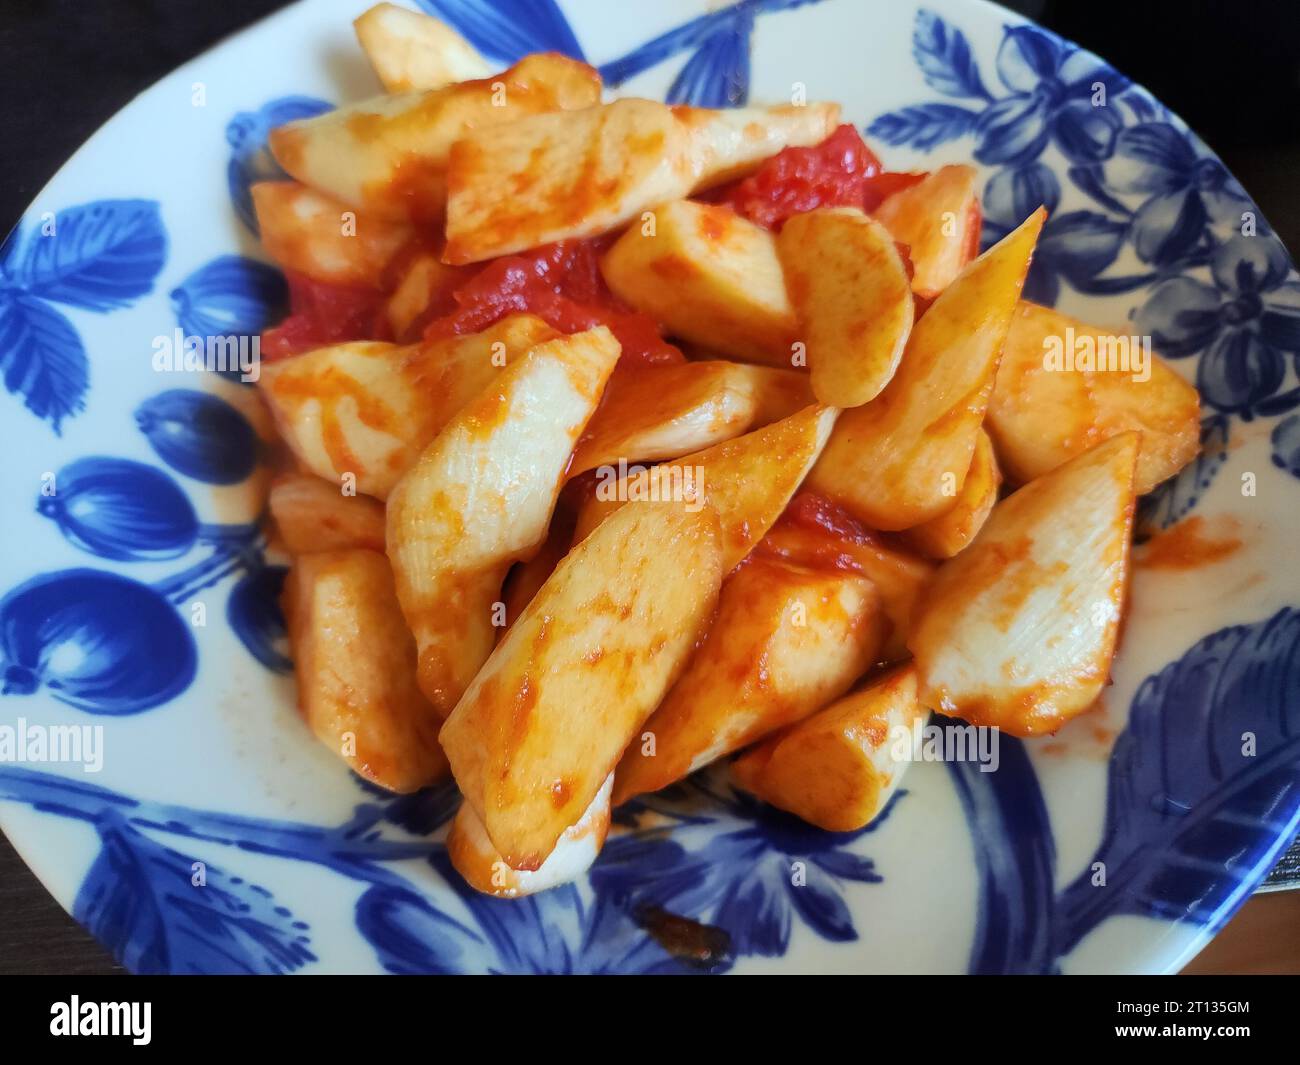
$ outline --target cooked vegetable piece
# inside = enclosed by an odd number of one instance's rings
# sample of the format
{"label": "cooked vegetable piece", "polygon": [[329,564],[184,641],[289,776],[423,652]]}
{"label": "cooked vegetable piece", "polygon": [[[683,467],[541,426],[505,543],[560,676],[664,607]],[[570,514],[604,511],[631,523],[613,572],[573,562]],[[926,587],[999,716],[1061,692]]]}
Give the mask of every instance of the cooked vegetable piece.
{"label": "cooked vegetable piece", "polygon": [[807,569],[764,556],[749,558],[723,585],[716,616],[689,666],[624,754],[615,775],[615,806],[641,793],[659,790],[712,762],[818,710],[848,689],[875,661],[888,629],[875,588],[865,577],[843,572]]}
{"label": "cooked vegetable piece", "polygon": [[502,600],[505,610],[505,626],[512,625],[548,579],[573,543],[574,513],[564,506],[563,492],[549,526],[545,541],[533,556],[514,565],[509,572],[503,587]]}
{"label": "cooked vegetable piece", "polygon": [[748,109],[741,114],[672,107],[645,99],[627,98],[578,112],[534,116],[508,125],[475,129],[454,144],[448,172],[447,262],[458,264],[480,261],[563,239],[596,235],[632,221],[645,226],[644,212],[748,168],[793,139],[816,143],[832,129],[839,109],[814,103],[805,108]]}
{"label": "cooked vegetable piece", "polygon": [[299,709],[312,732],[361,776],[393,792],[413,792],[445,778],[449,766],[437,739],[440,720],[416,686],[416,648],[399,609],[388,560],[379,552],[357,549],[306,553],[296,558],[282,595],[296,673]]}
{"label": "cooked vegetable piece", "polygon": [[385,518],[383,505],[365,495],[343,495],[340,486],[310,475],[287,475],[279,478],[272,484],[268,496],[268,507],[286,547],[291,554],[361,548],[383,552],[385,544]]}
{"label": "cooked vegetable piece", "polygon": [[746,366],[747,371],[753,384],[757,406],[754,427],[760,427],[786,418],[807,407],[816,403],[808,373],[800,370],[761,366]]}
{"label": "cooked vegetable piece", "polygon": [[907,267],[891,235],[882,225],[854,207],[821,208],[789,218],[776,240],[787,288],[799,322],[799,333],[805,344],[812,386],[819,402],[841,407],[857,407],[875,398],[894,376],[913,324],[914,308]]}
{"label": "cooked vegetable piece", "polygon": [[805,492],[796,496],[780,519],[762,539],[758,551],[801,565],[857,573],[870,579],[881,596],[882,608],[890,623],[890,632],[880,653],[882,661],[895,662],[907,656],[906,642],[918,603],[935,571],[934,564],[887,542],[885,538],[862,527],[824,498]]}
{"label": "cooked vegetable piece", "polygon": [[965,548],[976,536],[997,501],[1001,476],[989,436],[981,429],[978,434],[970,468],[952,507],[939,516],[906,531],[902,536],[908,545],[927,557],[938,559],[950,558]]}
{"label": "cooked vegetable piece", "polygon": [[1125,431],[1024,486],[998,504],[971,546],[941,567],[922,604],[908,644],[915,656],[922,704],[978,725],[996,726],[1018,737],[1052,732],[1091,705],[1107,682],[1126,595],[1138,435]]}
{"label": "cooked vegetable piece", "polygon": [[487,77],[492,68],[458,32],[436,18],[388,3],[375,4],[354,21],[353,26],[358,40],[387,93],[398,93],[438,89],[452,83]]}
{"label": "cooked vegetable piece", "polygon": [[833,704],[758,744],[731,764],[732,775],[743,789],[815,826],[835,833],[863,829],[883,811],[910,762],[914,747],[912,736],[916,721],[928,713],[918,702],[914,667],[898,666],[860,691],[846,695]]}
{"label": "cooked vegetable piece", "polygon": [[531,316],[511,316],[477,334],[409,346],[362,342],[330,346],[261,366],[260,384],[280,431],[300,461],[315,474],[338,485],[347,473],[355,477],[355,490],[382,499],[449,419],[499,373],[502,367],[536,345],[557,335],[547,324]]}
{"label": "cooked vegetable piece", "polygon": [[569,476],[619,461],[644,462],[673,458],[738,436],[755,426],[790,414],[811,402],[803,374],[718,360],[708,360],[645,369],[615,376],[574,457]]}
{"label": "cooked vegetable piece", "polygon": [[591,415],[620,352],[618,343],[605,327],[559,337],[536,346],[497,375],[483,391],[450,420],[390,493],[387,511],[387,545],[404,614],[417,642],[420,688],[442,716],[448,715],[491,651],[495,636],[493,608],[511,564],[532,556],[544,541],[570,453]]}
{"label": "cooked vegetable piece", "polygon": [[798,327],[772,234],[723,206],[681,200],[655,208],[652,228],[634,225],[612,246],[601,262],[601,270],[612,291],[625,302],[654,316],[671,333],[733,358],[788,368],[795,366]]}
{"label": "cooked vegetable piece", "polygon": [[588,108],[600,101],[600,77],[589,65],[552,53],[529,55],[502,73],[429,91],[380,96],[313,117],[294,121],[271,131],[268,142],[275,159],[293,177],[354,207],[372,212],[377,216],[426,224],[440,223],[445,216],[448,160],[452,145],[471,131],[545,112]]}
{"label": "cooked vegetable piece", "polygon": [[569,553],[501,641],[447,721],[440,735],[460,788],[504,861],[515,870],[539,870],[566,829],[588,808],[624,750],[678,674],[715,605],[722,574],[722,556],[716,515],[707,507],[694,512],[679,505],[641,502],[622,508]]}
{"label": "cooked vegetable piece", "polygon": [[1022,225],[977,259],[941,294],[913,328],[899,368],[884,391],[872,402],[845,412],[809,480],[809,487],[836,500],[868,526],[885,531],[903,530],[930,520],[949,510],[968,472],[1004,341],[1046,212],[1041,208]]}
{"label": "cooked vegetable piece", "polygon": [[418,341],[421,327],[432,310],[453,306],[451,293],[467,279],[465,270],[442,263],[440,256],[432,252],[422,252],[403,264],[399,278],[385,305],[385,312],[392,335],[401,343]]}
{"label": "cooked vegetable piece", "polygon": [[[1197,391],[1156,354],[1140,347],[1140,339],[1090,326],[1045,307],[1022,301],[1013,316],[985,422],[1010,480],[1020,484],[1032,480],[1116,433],[1136,429],[1141,435],[1135,483],[1138,495],[1145,494],[1180,470],[1199,453],[1200,413]],[[1055,360],[1064,358],[1068,347],[1069,363]],[[1089,368],[1114,365],[1116,369]]]}
{"label": "cooked vegetable piece", "polygon": [[264,248],[277,265],[323,283],[374,288],[382,285],[388,263],[415,238],[414,229],[403,223],[359,214],[347,205],[296,182],[274,181],[253,184],[251,192]]}
{"label": "cooked vegetable piece", "polygon": [[[724,569],[729,571],[740,562],[776,521],[824,447],[838,412],[832,408],[811,406],[786,419],[640,474],[631,474],[617,482],[598,484],[595,496],[584,502],[578,514],[575,543],[582,539],[624,503],[655,488],[655,475],[659,485],[681,483],[702,490],[703,500],[719,515],[724,549]],[[666,478],[674,467],[682,475],[679,483]]]}
{"label": "cooked vegetable piece", "polygon": [[912,288],[918,297],[933,298],[951,284],[977,253],[982,220],[976,184],[977,174],[973,167],[965,165],[947,165],[933,171],[919,182],[893,194],[876,208],[874,215],[897,241],[907,246],[913,269]]}
{"label": "cooked vegetable piece", "polygon": [[686,126],[690,139],[689,149],[695,181],[692,191],[700,191],[741,177],[787,147],[810,147],[821,143],[834,131],[839,121],[840,107],[835,103],[811,102],[806,104],[714,109],[679,106],[673,108],[674,115]]}
{"label": "cooked vegetable piece", "polygon": [[500,856],[470,804],[461,803],[445,843],[451,863],[471,887],[483,893],[499,897],[518,898],[574,881],[588,870],[600,853],[609,829],[613,775],[610,774],[581,818],[563,832],[554,849],[536,871],[513,870]]}

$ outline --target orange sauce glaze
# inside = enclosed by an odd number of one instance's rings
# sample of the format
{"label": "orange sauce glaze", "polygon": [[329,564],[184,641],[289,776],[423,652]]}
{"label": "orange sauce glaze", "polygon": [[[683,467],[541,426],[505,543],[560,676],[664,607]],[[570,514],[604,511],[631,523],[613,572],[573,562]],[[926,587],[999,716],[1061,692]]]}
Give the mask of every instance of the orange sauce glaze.
{"label": "orange sauce glaze", "polygon": [[1222,516],[1217,524],[1224,532],[1217,537],[1208,531],[1206,520],[1203,516],[1194,515],[1159,533],[1134,553],[1139,566],[1152,569],[1189,569],[1215,564],[1236,553],[1242,547],[1242,540],[1235,534],[1239,529],[1239,522],[1228,516]]}

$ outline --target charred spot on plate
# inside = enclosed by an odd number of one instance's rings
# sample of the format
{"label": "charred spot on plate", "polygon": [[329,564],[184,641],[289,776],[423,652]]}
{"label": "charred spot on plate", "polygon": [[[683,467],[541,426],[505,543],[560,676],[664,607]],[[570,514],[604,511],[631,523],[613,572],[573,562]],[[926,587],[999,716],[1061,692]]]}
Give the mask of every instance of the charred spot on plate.
{"label": "charred spot on plate", "polygon": [[709,971],[732,962],[732,946],[730,934],[726,930],[675,914],[656,906],[643,906],[634,913],[634,919],[657,943],[675,959],[696,968]]}

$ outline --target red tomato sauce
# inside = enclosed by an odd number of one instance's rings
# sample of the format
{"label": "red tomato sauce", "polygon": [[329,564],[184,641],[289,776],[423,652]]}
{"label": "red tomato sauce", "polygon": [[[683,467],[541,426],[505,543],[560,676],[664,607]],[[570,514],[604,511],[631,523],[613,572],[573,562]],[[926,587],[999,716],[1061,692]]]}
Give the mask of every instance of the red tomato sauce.
{"label": "red tomato sauce", "polygon": [[887,172],[853,125],[843,124],[818,146],[786,148],[762,164],[754,174],[715,193],[714,200],[727,204],[744,217],[768,229],[777,229],[791,216],[826,206],[856,206],[871,212],[890,195],[921,180],[925,174]]}
{"label": "red tomato sauce", "polygon": [[797,493],[787,506],[779,521],[798,527],[826,534],[838,539],[860,544],[869,542],[880,536],[866,527],[839,504],[820,494],[806,490]]}
{"label": "red tomato sauce", "polygon": [[427,340],[479,332],[509,314],[532,313],[566,335],[606,324],[619,340],[623,348],[620,366],[669,364],[685,361],[680,350],[664,340],[653,317],[624,307],[607,288],[599,270],[599,257],[608,239],[565,240],[519,254],[489,261],[480,271],[453,292],[454,309],[429,323],[424,334]]}
{"label": "red tomato sauce", "polygon": [[385,296],[373,290],[321,283],[291,271],[285,271],[289,292],[290,314],[278,325],[262,333],[260,351],[263,360],[272,361],[301,353],[317,347],[357,340],[390,340],[389,326],[383,311]]}

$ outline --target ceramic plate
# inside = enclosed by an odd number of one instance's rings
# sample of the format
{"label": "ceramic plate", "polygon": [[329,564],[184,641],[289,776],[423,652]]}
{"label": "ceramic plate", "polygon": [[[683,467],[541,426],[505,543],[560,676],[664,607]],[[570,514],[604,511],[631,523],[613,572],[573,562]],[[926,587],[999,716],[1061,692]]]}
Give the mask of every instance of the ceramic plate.
{"label": "ceramic plate", "polygon": [[980,166],[988,242],[1043,202],[1051,209],[1026,294],[1089,321],[1129,324],[1201,389],[1202,455],[1141,505],[1144,536],[1179,522],[1204,556],[1196,568],[1137,566],[1123,648],[1101,706],[1044,741],[1001,740],[995,773],[958,760],[914,764],[884,818],[858,834],[816,832],[706,777],[619,811],[616,832],[587,881],[518,902],[470,893],[450,869],[441,840],[457,798],[450,788],[397,799],[362,784],[309,735],[296,714],[277,593],[285,572],[256,525],[267,477],[257,458],[267,424],[248,385],[169,362],[181,337],[255,334],[280,312],[285,283],[258,252],[248,183],[275,174],[264,137],[278,123],[378,92],[348,25],[364,3],[309,0],[259,23],[167,77],[117,115],[49,182],[0,253],[0,428],[5,549],[0,555],[0,826],[60,903],[131,969],[140,972],[641,972],[691,969],[646,929],[658,909],[710,925],[720,971],[1176,971],[1226,922],[1293,836],[1300,813],[1300,586],[1291,520],[1300,501],[1300,286],[1285,250],[1237,182],[1174,114],[1105,62],[999,8],[970,0],[747,0],[730,6],[686,0],[612,7],[598,0],[421,0],[500,64],[548,48],[587,58],[615,91],[696,104],[836,99],[894,170],[973,160]]}

